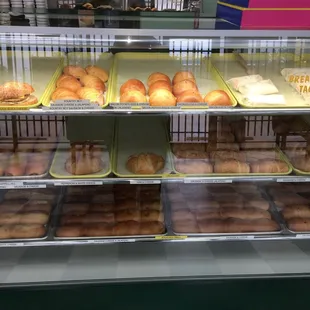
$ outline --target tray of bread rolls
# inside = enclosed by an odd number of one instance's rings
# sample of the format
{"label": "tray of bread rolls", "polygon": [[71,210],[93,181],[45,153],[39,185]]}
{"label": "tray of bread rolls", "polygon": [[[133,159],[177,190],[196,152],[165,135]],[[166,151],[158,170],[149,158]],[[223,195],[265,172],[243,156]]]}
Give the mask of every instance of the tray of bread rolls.
{"label": "tray of bread rolls", "polygon": [[57,71],[57,74],[48,92],[48,99],[42,105],[49,106],[56,101],[71,100],[87,100],[91,103],[95,103],[102,107],[107,106],[106,96],[109,85],[110,73],[113,63],[113,55],[109,53],[89,52],[68,52],[67,63]]}
{"label": "tray of bread rolls", "polygon": [[11,241],[25,241],[44,240],[48,237],[50,224],[51,222],[53,209],[57,203],[58,197],[59,197],[58,192],[53,189],[36,189],[22,190],[14,189],[3,192],[0,204],[0,242]]}
{"label": "tray of bread rolls", "polygon": [[165,222],[161,198],[161,193],[160,186],[149,186],[145,185],[141,186],[129,185],[106,185],[98,187],[68,187],[63,199],[63,203],[58,210],[56,224],[54,228],[54,239],[70,239],[109,238],[148,238],[166,234]]}
{"label": "tray of bread rolls", "polygon": [[275,206],[282,218],[283,223],[286,225],[286,228],[289,232],[294,234],[299,233],[303,233],[307,234],[310,233],[310,204],[309,185],[301,183],[277,184],[277,183],[270,186],[266,187],[266,191],[270,197],[270,199]]}
{"label": "tray of bread rolls", "polygon": [[129,117],[120,117],[117,122],[112,163],[112,167],[113,173],[119,177],[167,177],[172,173],[171,157],[169,153],[168,137],[167,132],[168,120],[166,117],[152,116],[145,118],[137,116],[133,116]]}
{"label": "tray of bread rolls", "polygon": [[283,231],[276,213],[264,195],[255,184],[243,183],[239,184],[229,185],[214,184],[204,185],[201,184],[167,185],[166,192],[167,200],[170,206],[171,214],[171,224],[173,232],[178,235],[198,236],[231,235],[251,235],[278,234]]}
{"label": "tray of bread rolls", "polygon": [[247,108],[287,108],[310,107],[310,97],[305,96],[300,90],[300,86],[308,86],[307,82],[301,85],[294,83],[293,88],[289,82],[292,74],[296,74],[296,70],[293,72],[285,69],[299,68],[302,64],[296,60],[293,54],[281,54],[281,57],[276,56],[270,57],[270,53],[262,54],[258,53],[249,55],[241,53],[229,53],[225,54],[212,54],[211,59],[212,64],[235,97],[240,105]]}
{"label": "tray of bread rolls", "polygon": [[50,174],[55,178],[64,178],[68,179],[83,178],[99,178],[108,176],[111,172],[111,165],[109,147],[104,141],[77,141],[73,142],[65,141],[61,141],[58,145],[50,170]]}
{"label": "tray of bread rolls", "polygon": [[12,144],[6,146],[4,145],[0,146],[1,151],[0,156],[0,179],[31,179],[42,178],[47,175],[56,146],[56,141],[51,139],[50,140],[38,139],[23,143],[20,143],[14,151]]}
{"label": "tray of bread rolls", "polygon": [[119,53],[115,55],[112,80],[111,86],[108,92],[108,102],[116,108],[138,108],[142,109],[157,108],[206,108],[211,105],[216,106],[236,106],[236,100],[214,68],[210,66],[206,58],[200,57],[193,53],[186,53],[186,56],[163,53]]}
{"label": "tray of bread rolls", "polygon": [[288,158],[289,159],[293,169],[293,171],[298,175],[310,176],[310,160],[309,147],[305,146],[304,147],[305,143],[301,146],[300,143],[296,143],[295,142],[295,146],[293,146],[294,143],[290,143],[290,146],[285,149],[285,153]]}
{"label": "tray of bread rolls", "polygon": [[62,66],[64,59],[64,54],[57,52],[52,52],[48,53],[27,51],[11,51],[1,50],[0,55],[0,110],[5,110],[28,109],[36,107],[45,102],[48,90],[56,76],[58,68]]}

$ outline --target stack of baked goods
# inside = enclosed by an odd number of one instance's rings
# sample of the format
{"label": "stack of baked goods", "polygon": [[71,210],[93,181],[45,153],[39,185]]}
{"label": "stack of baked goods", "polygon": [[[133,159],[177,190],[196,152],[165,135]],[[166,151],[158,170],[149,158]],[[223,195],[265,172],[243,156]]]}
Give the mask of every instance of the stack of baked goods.
{"label": "stack of baked goods", "polygon": [[104,94],[106,90],[106,84],[109,77],[108,72],[103,69],[99,67],[94,65],[90,65],[85,68],[75,65],[69,65],[63,68],[63,73],[58,79],[56,83],[56,90],[52,93],[51,100],[54,101],[60,100],[81,99],[88,100],[93,103],[97,103],[100,105],[105,105],[105,99]]}
{"label": "stack of baked goods", "polygon": [[131,173],[139,175],[151,175],[156,174],[163,170],[165,165],[165,161],[163,157],[159,155],[152,153],[138,153],[140,154],[131,155],[128,159],[126,163],[126,167]]}
{"label": "stack of baked goods", "polygon": [[279,226],[273,218],[268,201],[262,195],[255,185],[249,184],[240,184],[236,186],[232,186],[215,184],[216,185],[186,185],[186,187],[181,185],[167,185],[167,194],[171,210],[172,227],[175,233],[190,234],[198,234],[202,233],[206,234],[219,233],[217,234],[244,233],[273,232],[280,230]]}
{"label": "stack of baked goods", "polygon": [[56,236],[62,238],[75,237],[100,237],[144,235],[155,235],[165,233],[164,216],[160,196],[160,187],[154,186],[114,185],[112,189],[111,186],[105,187],[90,188],[88,193],[86,190],[72,192],[68,187],[58,221],[58,226],[56,232]]}
{"label": "stack of baked goods", "polygon": [[4,195],[4,199],[0,204],[0,239],[18,239],[41,238],[45,236],[47,232],[47,227],[54,202],[56,198],[56,193],[52,190],[48,189],[36,190],[9,190]]}
{"label": "stack of baked goods", "polygon": [[0,85],[0,106],[9,106],[16,107],[14,106],[21,107],[30,106],[36,104],[38,101],[37,97],[32,94],[36,91],[35,90],[30,84],[21,82],[14,81],[10,81]]}

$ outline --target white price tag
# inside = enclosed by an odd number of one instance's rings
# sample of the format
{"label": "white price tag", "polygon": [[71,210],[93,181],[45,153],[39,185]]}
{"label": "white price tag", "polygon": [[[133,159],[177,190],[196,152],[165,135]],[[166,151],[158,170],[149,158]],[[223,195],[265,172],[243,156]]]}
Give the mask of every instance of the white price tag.
{"label": "white price tag", "polygon": [[195,179],[185,178],[184,181],[184,183],[189,184],[215,184],[232,183],[232,180],[230,179],[216,179],[212,180],[208,179]]}
{"label": "white price tag", "polygon": [[25,184],[21,186],[16,186],[13,188],[18,189],[31,189],[42,188],[46,188],[46,184]]}
{"label": "white price tag", "polygon": [[98,244],[107,243],[125,243],[134,242],[137,240],[133,239],[98,239],[96,240],[89,240],[90,243]]}
{"label": "white price tag", "polygon": [[130,180],[130,184],[161,184],[161,180]]}
{"label": "white price tag", "polygon": [[32,188],[30,189],[37,188],[46,188],[46,184],[24,184],[24,182],[20,181],[8,181],[3,182],[0,182],[0,189],[27,189]]}
{"label": "white price tag", "polygon": [[295,178],[291,177],[293,178],[281,178],[277,179],[277,182],[282,183],[286,183],[286,182],[290,183],[297,182],[310,182],[310,178]]}
{"label": "white price tag", "polygon": [[296,238],[299,238],[310,239],[310,233],[308,234],[296,234]]}
{"label": "white price tag", "polygon": [[224,239],[227,240],[252,240],[256,237],[248,235],[247,235],[243,236],[225,236]]}
{"label": "white price tag", "polygon": [[103,183],[103,181],[86,181],[88,180],[83,181],[79,181],[69,180],[71,181],[67,181],[55,182],[54,185],[57,186],[87,186],[98,185],[102,185]]}
{"label": "white price tag", "polygon": [[101,110],[101,107],[96,103],[92,103],[88,100],[56,100],[55,102],[51,103],[50,108],[50,109],[55,110]]}

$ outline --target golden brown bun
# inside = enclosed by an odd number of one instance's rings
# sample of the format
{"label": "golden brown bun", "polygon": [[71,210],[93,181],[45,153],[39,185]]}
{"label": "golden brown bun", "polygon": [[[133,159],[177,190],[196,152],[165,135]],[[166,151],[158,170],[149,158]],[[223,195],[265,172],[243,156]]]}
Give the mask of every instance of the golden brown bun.
{"label": "golden brown bun", "polygon": [[16,106],[30,106],[35,104],[38,103],[38,98],[33,95],[29,95],[31,96],[26,96],[22,99],[20,99],[14,102],[10,101],[0,101],[0,106],[5,106],[9,105]]}
{"label": "golden brown bun", "polygon": [[146,95],[146,89],[144,85],[140,80],[136,79],[129,79],[121,86],[120,91],[120,95],[122,95],[130,90],[135,90],[140,92],[144,95]]}
{"label": "golden brown bun", "polygon": [[204,100],[205,104],[206,103],[210,106],[232,106],[232,103],[230,98],[226,92],[222,90],[217,90],[209,92],[205,97]]}
{"label": "golden brown bun", "polygon": [[190,80],[195,83],[195,78],[193,74],[191,72],[187,71],[181,71],[179,72],[178,72],[174,75],[172,83],[173,85],[178,83],[184,80]]}
{"label": "golden brown bun", "polygon": [[192,90],[191,89],[186,91],[185,91],[180,94],[177,98],[177,102],[203,102],[203,98],[202,97],[198,91]]}
{"label": "golden brown bun", "polygon": [[310,218],[310,207],[307,205],[292,205],[284,208],[284,209],[282,212],[283,217],[287,220],[289,219],[296,218]]}
{"label": "golden brown bun", "polygon": [[214,160],[215,161],[231,159],[233,159],[241,161],[245,161],[246,159],[246,154],[244,153],[231,150],[221,150],[223,151],[217,150],[219,151],[214,151],[210,152],[210,159]]}
{"label": "golden brown bun", "polygon": [[79,79],[83,76],[87,74],[87,72],[82,67],[73,65],[69,65],[69,66],[64,67],[63,71],[65,75],[70,75],[78,79]]}
{"label": "golden brown bun", "polygon": [[103,69],[99,67],[92,65],[88,66],[85,69],[88,74],[99,78],[104,83],[108,81],[109,76],[108,72],[107,72]]}
{"label": "golden brown bun", "polygon": [[148,93],[150,97],[155,91],[156,91],[160,89],[165,89],[169,91],[170,92],[172,92],[172,88],[170,83],[166,81],[162,80],[157,80],[159,81],[155,81],[149,88]]}
{"label": "golden brown bun", "polygon": [[61,88],[57,88],[52,94],[51,99],[54,101],[62,99],[80,99],[78,95],[76,93],[69,90],[65,88],[59,87]]}
{"label": "golden brown bun", "polygon": [[120,100],[121,103],[146,103],[147,101],[147,99],[144,94],[139,91],[135,90],[128,90],[121,95]]}
{"label": "golden brown bun", "polygon": [[174,154],[177,158],[186,159],[208,159],[209,157],[208,153],[204,151],[191,150],[187,150],[181,151],[182,150],[178,150],[174,152]]}
{"label": "golden brown bun", "polygon": [[63,80],[70,76],[70,75],[63,74],[57,79],[56,84],[56,85],[62,81]]}
{"label": "golden brown bun", "polygon": [[97,103],[100,105],[104,105],[105,101],[104,96],[101,92],[95,89],[88,87],[82,87],[77,93],[78,96],[82,99],[90,100],[90,102]]}
{"label": "golden brown bun", "polygon": [[302,231],[310,231],[310,218],[303,218],[305,219],[299,218],[292,218],[287,221],[288,227],[291,231],[301,232]]}
{"label": "golden brown bun", "polygon": [[212,164],[209,163],[201,160],[185,160],[183,161],[178,161],[175,165],[176,171],[186,174],[206,174],[213,173],[213,168]]}
{"label": "golden brown bun", "polygon": [[38,225],[35,224],[31,225],[14,225],[9,227],[9,238],[15,239],[32,238],[36,238],[43,237],[46,232],[46,228],[42,225]]}
{"label": "golden brown bun", "polygon": [[6,101],[10,99],[21,99],[21,100],[27,95],[29,95],[34,92],[33,88],[30,84],[18,82],[11,81],[13,82],[8,82],[2,85],[0,85],[0,100],[2,101]]}
{"label": "golden brown bun", "polygon": [[173,90],[173,94],[177,97],[178,97],[183,93],[186,91],[189,91],[198,92],[198,90],[197,86],[194,81],[188,80],[184,80],[179,82],[175,84],[174,83]]}
{"label": "golden brown bun", "polygon": [[173,94],[169,91],[165,89],[160,89],[153,92],[149,99],[149,102],[150,106],[176,106],[176,99]]}
{"label": "golden brown bun", "polygon": [[289,167],[287,163],[283,161],[279,160],[271,160],[265,159],[267,160],[262,160],[258,161],[255,163],[251,164],[251,172],[254,173],[284,173],[289,171]]}
{"label": "golden brown bun", "polygon": [[83,86],[96,89],[97,90],[101,92],[104,92],[105,90],[105,85],[103,81],[99,78],[95,76],[89,75],[85,75],[81,77],[80,80]]}
{"label": "golden brown bun", "polygon": [[155,221],[151,221],[149,222],[144,222],[140,223],[140,229],[139,233],[142,235],[148,235],[163,234],[165,231],[165,227],[163,223],[161,222]]}
{"label": "golden brown bun", "polygon": [[163,157],[152,153],[141,153],[139,154],[130,156],[128,160],[127,161],[126,166],[129,171],[135,174],[154,174],[163,169],[165,164],[165,161]]}
{"label": "golden brown bun", "polygon": [[82,86],[81,84],[75,77],[71,76],[66,76],[61,79],[61,80],[56,83],[58,89],[59,88],[64,88],[73,92],[77,92]]}
{"label": "golden brown bun", "polygon": [[215,173],[250,173],[250,167],[247,163],[243,162],[233,159],[226,159],[228,160],[219,161],[215,163],[214,170]]}
{"label": "golden brown bun", "polygon": [[83,235],[83,231],[82,226],[78,225],[67,225],[69,226],[64,226],[57,228],[56,232],[56,236],[59,237],[82,237]]}
{"label": "golden brown bun", "polygon": [[156,82],[161,81],[166,81],[170,86],[171,82],[170,78],[166,75],[162,73],[158,72],[154,72],[156,73],[152,73],[148,78],[148,82],[147,83],[149,87]]}
{"label": "golden brown bun", "polygon": [[106,236],[110,236],[114,235],[113,230],[113,225],[112,225],[105,223],[99,223],[95,224],[90,224],[83,226],[83,236],[88,237]]}
{"label": "golden brown bun", "polygon": [[113,231],[114,235],[118,236],[135,235],[139,235],[140,231],[140,223],[138,222],[132,221],[129,221],[125,222],[118,223],[114,226]]}

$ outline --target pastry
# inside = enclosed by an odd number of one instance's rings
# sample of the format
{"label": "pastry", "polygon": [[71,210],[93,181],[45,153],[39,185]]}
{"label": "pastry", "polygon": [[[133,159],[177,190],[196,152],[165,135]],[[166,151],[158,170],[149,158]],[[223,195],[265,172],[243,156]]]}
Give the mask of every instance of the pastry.
{"label": "pastry", "polygon": [[165,89],[159,89],[155,91],[154,91],[151,96],[150,95],[149,102],[150,106],[176,106],[176,99],[173,94],[169,91]]}
{"label": "pastry", "polygon": [[69,99],[76,100],[81,98],[75,93],[65,88],[59,87],[61,88],[57,88],[52,94],[51,98],[53,101],[60,100],[71,100]]}
{"label": "pastry", "polygon": [[126,166],[127,169],[131,172],[135,174],[155,174],[164,168],[165,162],[164,158],[161,156],[151,153],[141,153],[139,154],[130,156],[127,161]]}
{"label": "pastry", "polygon": [[178,83],[184,80],[189,80],[195,83],[195,78],[193,74],[191,72],[187,71],[178,71],[174,76],[172,82],[173,85]]}
{"label": "pastry", "polygon": [[251,164],[251,172],[254,173],[269,173],[267,174],[274,173],[284,173],[289,172],[289,167],[287,163],[283,161],[279,160],[271,160],[265,159],[267,160],[262,160],[258,161],[255,163]]}
{"label": "pastry", "polygon": [[230,98],[226,92],[222,90],[217,90],[209,92],[205,97],[204,100],[205,104],[206,103],[210,106],[232,106],[232,103]]}
{"label": "pastry", "polygon": [[173,85],[173,93],[177,98],[183,93],[186,91],[198,92],[198,89],[195,83],[196,82],[194,82],[190,80],[185,80],[178,82],[179,83]]}
{"label": "pastry", "polygon": [[303,231],[310,231],[310,218],[292,218],[287,221],[288,228],[292,231],[300,232]]}
{"label": "pastry", "polygon": [[90,65],[85,68],[86,71],[89,75],[94,76],[100,78],[103,83],[107,82],[109,77],[108,72],[107,72],[103,69],[94,65]]}
{"label": "pastry", "polygon": [[141,92],[145,97],[146,93],[146,89],[144,85],[140,80],[136,79],[129,79],[123,84],[122,85],[120,89],[120,93],[121,97],[122,95],[130,90],[135,90]]}
{"label": "pastry", "polygon": [[155,83],[159,81],[163,81],[170,85],[171,83],[171,82],[170,78],[166,75],[165,74],[158,72],[154,72],[156,73],[152,73],[148,78],[148,82],[147,83],[149,87]]}
{"label": "pastry", "polygon": [[159,81],[156,81],[149,87],[148,94],[150,97],[152,94],[152,93],[160,89],[165,89],[169,91],[170,92],[172,92],[172,87],[170,83],[166,81],[162,80],[157,80]]}
{"label": "pastry", "polygon": [[85,75],[80,78],[80,80],[81,84],[86,87],[92,88],[97,90],[100,92],[104,92],[106,88],[104,82],[98,77],[90,75]]}
{"label": "pastry", "polygon": [[177,97],[177,102],[179,103],[184,102],[195,103],[199,102],[203,102],[203,99],[199,92],[195,90],[190,89],[183,92],[178,96]]}
{"label": "pastry", "polygon": [[287,220],[289,219],[296,218],[310,218],[310,207],[307,205],[292,205],[284,208],[284,209],[282,212],[283,217]]}
{"label": "pastry", "polygon": [[246,162],[242,162],[234,159],[226,159],[228,160],[224,160],[215,162],[214,168],[214,172],[217,173],[234,173],[245,174],[250,173],[250,167]]}
{"label": "pastry", "polygon": [[137,90],[128,90],[121,95],[120,100],[121,103],[143,103],[147,102],[146,96],[144,94]]}
{"label": "pastry", "polygon": [[56,83],[58,89],[59,88],[63,88],[68,90],[72,92],[77,92],[82,86],[81,84],[75,77],[71,76],[64,76],[61,80]]}
{"label": "pastry", "polygon": [[64,67],[63,71],[65,75],[69,75],[74,77],[78,79],[79,79],[83,76],[87,74],[87,72],[82,67],[74,65],[69,65],[65,67]]}
{"label": "pastry", "polygon": [[77,94],[81,99],[85,99],[91,101],[89,102],[98,103],[100,106],[104,105],[105,101],[104,96],[101,92],[93,88],[87,87],[83,87],[78,90]]}
{"label": "pastry", "polygon": [[190,174],[206,174],[213,173],[213,168],[212,164],[202,160],[184,160],[182,161],[177,161],[175,164],[175,168],[179,173]]}

